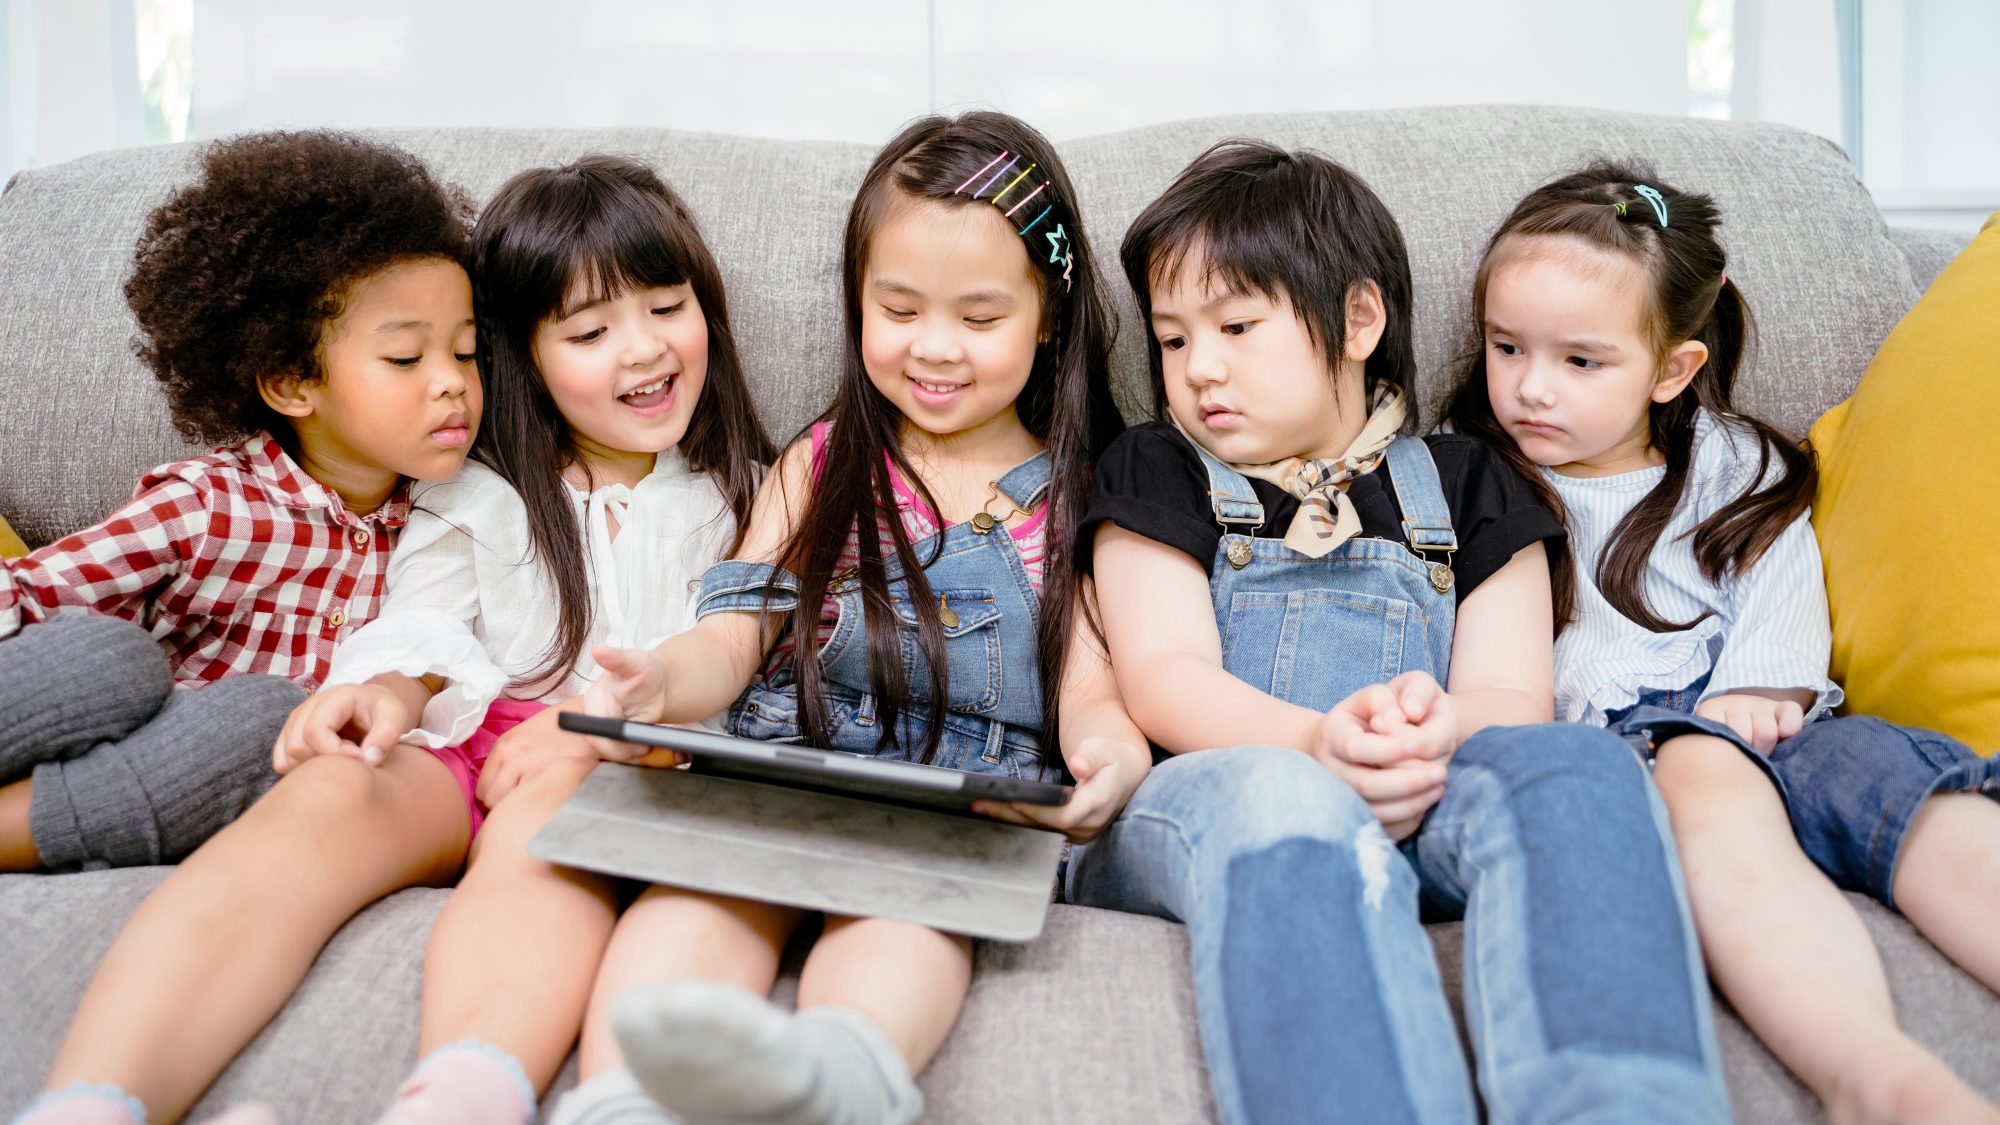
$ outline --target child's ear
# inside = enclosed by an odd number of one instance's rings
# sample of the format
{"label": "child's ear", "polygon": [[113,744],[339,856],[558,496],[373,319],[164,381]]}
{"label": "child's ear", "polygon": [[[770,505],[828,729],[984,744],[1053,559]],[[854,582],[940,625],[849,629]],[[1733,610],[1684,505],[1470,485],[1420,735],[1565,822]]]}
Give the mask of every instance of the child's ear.
{"label": "child's ear", "polygon": [[1662,365],[1650,398],[1655,402],[1666,403],[1680,395],[1708,359],[1708,347],[1698,340],[1688,340],[1677,346]]}
{"label": "child's ear", "polygon": [[1379,286],[1372,279],[1354,283],[1349,289],[1345,307],[1346,339],[1344,349],[1345,359],[1355,362],[1363,362],[1369,358],[1378,345],[1386,329],[1386,311]]}
{"label": "child's ear", "polygon": [[308,385],[303,378],[294,374],[261,377],[258,381],[259,395],[269,407],[282,416],[299,420],[309,416],[314,412],[315,404]]}

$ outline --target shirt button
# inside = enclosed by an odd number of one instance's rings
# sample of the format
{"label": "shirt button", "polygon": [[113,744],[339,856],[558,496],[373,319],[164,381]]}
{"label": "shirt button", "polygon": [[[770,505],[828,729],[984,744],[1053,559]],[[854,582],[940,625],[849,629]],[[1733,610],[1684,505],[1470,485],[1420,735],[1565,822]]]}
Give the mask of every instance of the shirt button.
{"label": "shirt button", "polygon": [[346,621],[346,617],[344,610],[336,609],[326,616],[326,621],[327,625],[332,628],[337,629],[344,625]]}
{"label": "shirt button", "polygon": [[368,531],[364,529],[355,529],[352,533],[352,541],[355,547],[360,548],[365,548],[368,544],[370,540],[370,535]]}

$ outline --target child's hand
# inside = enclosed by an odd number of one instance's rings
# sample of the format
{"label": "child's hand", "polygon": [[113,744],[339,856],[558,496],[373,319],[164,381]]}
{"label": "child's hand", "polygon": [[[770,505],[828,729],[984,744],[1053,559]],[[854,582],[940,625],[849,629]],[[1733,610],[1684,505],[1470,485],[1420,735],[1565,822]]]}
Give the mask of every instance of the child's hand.
{"label": "child's hand", "polygon": [[1151,751],[1143,745],[1097,737],[1085,738],[1076,753],[1066,761],[1077,784],[1069,802],[1060,806],[1043,806],[1018,803],[976,802],[974,811],[1011,823],[1062,831],[1072,843],[1086,843],[1096,838],[1120,813],[1151,767]]}
{"label": "child's hand", "polygon": [[565,759],[595,763],[599,757],[592,737],[560,729],[556,722],[560,710],[580,710],[579,701],[570,700],[559,706],[548,708],[517,725],[498,739],[483,766],[476,784],[475,795],[481,806],[490,810],[523,782],[536,775],[551,764]]}
{"label": "child's hand", "polygon": [[282,776],[312,756],[343,754],[373,765],[381,764],[390,749],[416,724],[406,703],[394,692],[377,684],[341,684],[315,693],[290,714],[273,749],[273,768]]}
{"label": "child's hand", "polygon": [[1321,722],[1307,752],[1358,792],[1395,840],[1413,833],[1430,807],[1442,797],[1447,772],[1445,760],[1456,745],[1456,717],[1449,700],[1427,674],[1411,672],[1387,684],[1365,687],[1338,703]]}
{"label": "child's hand", "polygon": [[1800,704],[1790,699],[1775,699],[1748,693],[1731,693],[1711,697],[1696,706],[1696,715],[1723,723],[1733,729],[1760,753],[1769,755],[1777,743],[1798,733],[1803,726],[1804,712]]}
{"label": "child's hand", "polygon": [[1411,671],[1398,676],[1385,686],[1394,693],[1405,725],[1393,733],[1407,757],[1446,764],[1462,740],[1455,702],[1432,676],[1423,671]]}
{"label": "child's hand", "polygon": [[[573,709],[594,716],[652,722],[660,718],[665,678],[663,663],[651,653],[602,645],[593,647],[593,658],[601,668],[598,680],[574,703]],[[595,754],[604,760],[668,769],[686,762],[686,757],[666,749],[650,748],[602,737],[582,736]]]}
{"label": "child's hand", "polygon": [[587,694],[592,704],[586,709],[589,714],[659,723],[665,707],[665,668],[660,659],[651,652],[603,645],[593,647],[592,655],[601,670],[598,679]]}

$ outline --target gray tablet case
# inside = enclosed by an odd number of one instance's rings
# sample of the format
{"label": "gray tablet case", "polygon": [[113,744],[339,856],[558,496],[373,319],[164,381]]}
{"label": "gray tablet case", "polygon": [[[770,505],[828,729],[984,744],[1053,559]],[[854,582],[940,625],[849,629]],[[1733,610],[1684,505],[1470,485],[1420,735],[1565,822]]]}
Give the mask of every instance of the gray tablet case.
{"label": "gray tablet case", "polygon": [[982,938],[1023,943],[1039,935],[1051,900],[1064,840],[1059,834],[995,821],[782,786],[668,769],[602,763],[529,844],[529,853],[552,862],[653,882],[846,915],[889,918]]}

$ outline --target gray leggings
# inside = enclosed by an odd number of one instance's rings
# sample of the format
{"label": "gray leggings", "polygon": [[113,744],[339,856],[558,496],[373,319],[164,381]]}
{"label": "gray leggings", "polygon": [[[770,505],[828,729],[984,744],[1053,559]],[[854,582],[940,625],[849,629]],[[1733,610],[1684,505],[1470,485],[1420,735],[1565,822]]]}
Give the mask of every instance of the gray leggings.
{"label": "gray leggings", "polygon": [[287,715],[306,698],[304,690],[282,678],[265,675],[234,675],[197,690],[173,688],[165,655],[143,628],[120,618],[76,612],[29,625],[0,643],[0,784],[31,774],[34,783],[29,824],[45,868],[53,871],[177,862],[236,817],[275,782],[270,753]]}

